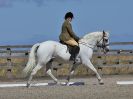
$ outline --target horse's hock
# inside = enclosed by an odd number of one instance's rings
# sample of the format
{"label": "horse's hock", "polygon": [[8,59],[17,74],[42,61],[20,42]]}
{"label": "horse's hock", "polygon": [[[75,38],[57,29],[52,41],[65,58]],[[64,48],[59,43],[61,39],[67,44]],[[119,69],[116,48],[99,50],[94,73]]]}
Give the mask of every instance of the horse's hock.
{"label": "horse's hock", "polygon": [[[99,53],[95,51],[93,55],[92,62],[98,71],[102,74],[129,74],[133,73],[133,51],[131,50],[111,50],[108,54],[104,55],[103,53]],[[22,71],[23,69],[26,65],[28,59],[29,51],[32,45],[17,45],[15,46],[0,46],[0,77],[7,78],[23,78]],[[64,76],[68,75],[70,68],[69,64],[63,64],[63,66],[57,66],[53,67],[52,72],[53,72],[55,76]],[[84,66],[80,65],[80,67],[79,65],[75,71],[74,75],[77,76],[94,75],[94,73],[89,69]],[[39,77],[42,76],[47,76],[45,70],[45,68],[43,68],[35,75]],[[116,44],[118,44],[117,42]]]}

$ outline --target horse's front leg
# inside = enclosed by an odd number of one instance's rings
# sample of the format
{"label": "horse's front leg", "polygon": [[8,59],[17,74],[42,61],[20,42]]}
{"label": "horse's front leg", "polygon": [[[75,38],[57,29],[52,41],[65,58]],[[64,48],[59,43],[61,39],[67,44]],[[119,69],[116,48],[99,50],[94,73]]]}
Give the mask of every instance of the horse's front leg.
{"label": "horse's front leg", "polygon": [[95,72],[96,75],[100,85],[104,84],[102,79],[97,71],[94,67],[90,60],[86,58],[83,60],[82,59],[82,63],[89,68],[94,72]]}

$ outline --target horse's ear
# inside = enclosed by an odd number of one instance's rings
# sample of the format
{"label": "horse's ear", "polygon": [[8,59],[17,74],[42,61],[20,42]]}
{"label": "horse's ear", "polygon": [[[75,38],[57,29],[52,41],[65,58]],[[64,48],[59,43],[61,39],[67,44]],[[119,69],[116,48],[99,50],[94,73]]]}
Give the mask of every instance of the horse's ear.
{"label": "horse's ear", "polygon": [[104,30],[103,29],[103,34],[105,37],[105,33],[106,34]]}

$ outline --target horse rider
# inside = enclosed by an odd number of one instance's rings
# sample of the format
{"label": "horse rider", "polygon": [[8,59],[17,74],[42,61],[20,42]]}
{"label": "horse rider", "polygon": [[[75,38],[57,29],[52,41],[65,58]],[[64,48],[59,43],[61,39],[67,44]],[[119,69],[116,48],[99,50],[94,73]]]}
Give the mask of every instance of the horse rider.
{"label": "horse rider", "polygon": [[59,37],[60,41],[66,44],[67,45],[73,46],[72,47],[70,60],[73,60],[75,62],[76,57],[79,52],[80,48],[79,47],[78,40],[79,42],[79,37],[75,35],[75,33],[73,31],[71,23],[73,18],[74,18],[73,13],[71,12],[67,12],[65,15],[64,20],[65,18],[63,25],[62,23],[62,28],[61,33]]}

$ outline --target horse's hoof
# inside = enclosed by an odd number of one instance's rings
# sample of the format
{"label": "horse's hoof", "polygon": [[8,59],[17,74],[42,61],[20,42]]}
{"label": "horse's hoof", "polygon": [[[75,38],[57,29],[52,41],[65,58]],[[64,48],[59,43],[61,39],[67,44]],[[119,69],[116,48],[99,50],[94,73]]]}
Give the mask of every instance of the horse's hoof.
{"label": "horse's hoof", "polygon": [[104,84],[103,80],[99,80],[99,84],[101,85],[105,85]]}
{"label": "horse's hoof", "polygon": [[66,86],[70,86],[70,83],[67,83]]}
{"label": "horse's hoof", "polygon": [[61,82],[57,82],[57,85],[61,85]]}
{"label": "horse's hoof", "polygon": [[62,83],[58,81],[54,81],[55,84],[60,85]]}
{"label": "horse's hoof", "polygon": [[103,85],[104,85],[104,82],[101,82],[98,84]]}
{"label": "horse's hoof", "polygon": [[26,87],[29,88],[31,87],[31,84],[27,83]]}
{"label": "horse's hoof", "polygon": [[66,86],[70,86],[70,84],[68,81],[66,82],[65,83]]}

